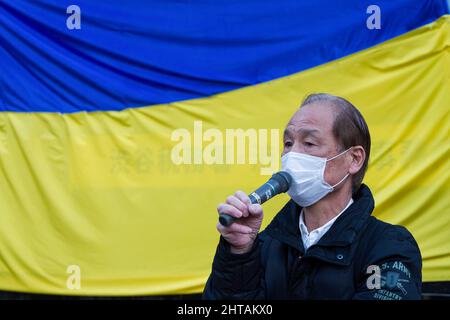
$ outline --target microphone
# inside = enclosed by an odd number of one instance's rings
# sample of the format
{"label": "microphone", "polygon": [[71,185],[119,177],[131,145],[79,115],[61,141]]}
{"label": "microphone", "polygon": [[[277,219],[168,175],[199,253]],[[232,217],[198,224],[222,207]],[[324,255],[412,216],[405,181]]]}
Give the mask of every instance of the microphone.
{"label": "microphone", "polygon": [[[252,204],[262,204],[276,195],[288,191],[292,181],[292,178],[290,174],[284,171],[280,171],[272,175],[272,176],[268,181],[259,188],[250,194],[249,197]],[[224,226],[229,226],[238,219],[229,215],[225,214],[219,214],[219,222]]]}

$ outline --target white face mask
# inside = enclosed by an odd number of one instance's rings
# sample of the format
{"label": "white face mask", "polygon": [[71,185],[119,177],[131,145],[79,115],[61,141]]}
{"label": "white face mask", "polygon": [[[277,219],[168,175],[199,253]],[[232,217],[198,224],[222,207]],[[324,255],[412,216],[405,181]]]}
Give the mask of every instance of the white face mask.
{"label": "white face mask", "polygon": [[287,193],[288,193],[295,202],[302,207],[307,207],[315,203],[334,190],[334,188],[345,180],[349,176],[349,172],[337,183],[333,186],[329,185],[324,179],[324,174],[327,162],[336,158],[347,152],[350,148],[329,159],[296,152],[289,152],[282,157],[282,171],[288,172],[292,177],[292,183]]}

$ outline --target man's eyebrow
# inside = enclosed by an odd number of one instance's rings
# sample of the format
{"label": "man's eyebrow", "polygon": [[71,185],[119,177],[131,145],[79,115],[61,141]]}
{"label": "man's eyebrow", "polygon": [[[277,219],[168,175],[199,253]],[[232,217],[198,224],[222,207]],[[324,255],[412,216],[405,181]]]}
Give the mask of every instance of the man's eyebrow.
{"label": "man's eyebrow", "polygon": [[291,130],[287,128],[285,128],[283,134],[284,137],[288,136],[292,136],[292,130]]}
{"label": "man's eyebrow", "polygon": [[[317,133],[320,133],[320,130],[316,129],[301,128],[297,130],[296,129],[295,134],[301,137],[302,138],[311,137],[316,139],[320,139],[320,135]],[[283,139],[289,138],[293,138],[294,135],[294,130],[287,128],[286,128],[283,133]]]}
{"label": "man's eyebrow", "polygon": [[[309,137],[310,136],[317,139],[320,137],[319,132],[320,134],[320,130],[316,129],[300,128],[299,129],[295,131],[295,134],[303,138]],[[286,128],[284,131],[284,137],[291,137],[294,135],[294,131],[290,129]]]}
{"label": "man's eyebrow", "polygon": [[320,133],[320,130],[316,129],[311,129],[301,128],[297,130],[297,133],[302,136],[306,137],[311,136],[318,138],[318,133]]}

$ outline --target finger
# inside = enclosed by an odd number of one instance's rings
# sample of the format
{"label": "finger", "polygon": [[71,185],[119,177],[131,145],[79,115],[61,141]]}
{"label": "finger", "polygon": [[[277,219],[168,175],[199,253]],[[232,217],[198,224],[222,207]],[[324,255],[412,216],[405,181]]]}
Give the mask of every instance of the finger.
{"label": "finger", "polygon": [[241,201],[248,206],[251,205],[251,201],[247,194],[244,192],[239,190],[235,192],[235,196]]}
{"label": "finger", "polygon": [[259,204],[251,204],[248,209],[249,213],[253,216],[257,216],[262,215],[263,211],[261,205]]}
{"label": "finger", "polygon": [[222,214],[227,214],[233,217],[237,218],[241,218],[243,214],[242,212],[235,207],[229,204],[225,204],[221,203],[217,208],[219,215]]}
{"label": "finger", "polygon": [[235,207],[242,212],[244,217],[247,217],[249,214],[247,205],[237,198],[238,197],[233,196],[229,196],[227,199],[227,204],[229,204]]}
{"label": "finger", "polygon": [[226,227],[218,223],[217,226],[218,231],[222,234],[240,233],[241,234],[250,234],[253,232],[252,228],[249,227],[238,223],[234,223],[229,226]]}
{"label": "finger", "polygon": [[253,229],[245,225],[238,223],[234,223],[227,227],[229,232],[234,233],[249,234],[253,232]]}

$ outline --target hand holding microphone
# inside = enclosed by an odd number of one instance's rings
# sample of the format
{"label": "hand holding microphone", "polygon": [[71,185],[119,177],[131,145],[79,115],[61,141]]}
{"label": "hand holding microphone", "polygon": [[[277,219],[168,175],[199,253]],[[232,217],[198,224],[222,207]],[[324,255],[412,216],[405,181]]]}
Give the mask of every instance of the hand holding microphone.
{"label": "hand holding microphone", "polygon": [[238,191],[232,196],[228,197],[226,203],[220,204],[217,209],[219,214],[219,221],[217,224],[217,229],[228,243],[230,244],[232,253],[244,253],[250,250],[261,226],[263,215],[261,204],[270,199],[276,195],[287,191],[291,183],[291,176],[286,172],[281,171],[275,174],[262,186],[248,196],[243,191]]}

